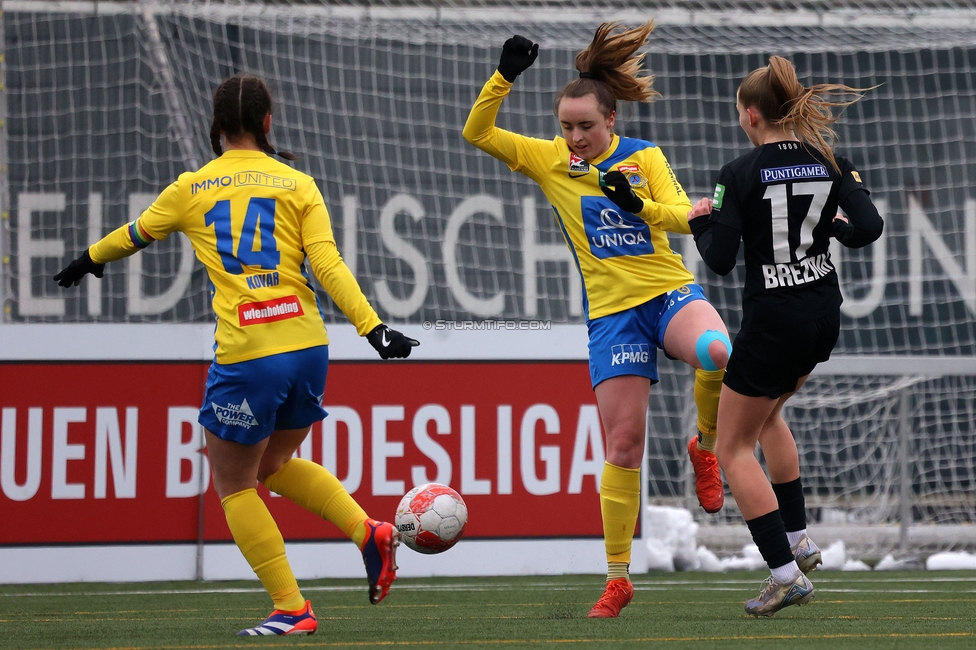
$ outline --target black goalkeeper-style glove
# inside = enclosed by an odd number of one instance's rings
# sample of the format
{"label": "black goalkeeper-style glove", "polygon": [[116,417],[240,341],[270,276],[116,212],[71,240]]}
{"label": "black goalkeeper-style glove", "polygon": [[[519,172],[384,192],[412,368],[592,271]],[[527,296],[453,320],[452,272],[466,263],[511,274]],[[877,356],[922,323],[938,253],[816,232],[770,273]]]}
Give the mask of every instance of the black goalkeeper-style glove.
{"label": "black goalkeeper-style glove", "polygon": [[515,35],[507,40],[503,45],[502,52],[497,69],[508,82],[514,83],[516,77],[530,67],[538,56],[539,45],[520,35]]}
{"label": "black goalkeeper-style glove", "polygon": [[84,253],[76,259],[72,261],[69,265],[52,278],[61,286],[66,288],[78,285],[86,274],[91,273],[97,278],[102,278],[105,264],[96,264],[92,260],[87,248]]}
{"label": "black goalkeeper-style glove", "polygon": [[619,171],[615,170],[606,173],[600,180],[601,189],[607,198],[624,211],[634,214],[640,213],[644,208],[644,202],[634,192],[628,179]]}
{"label": "black goalkeeper-style glove", "polygon": [[419,341],[406,336],[400,332],[392,329],[381,323],[366,335],[367,340],[383,359],[398,358],[407,358],[410,354],[412,347],[419,346]]}

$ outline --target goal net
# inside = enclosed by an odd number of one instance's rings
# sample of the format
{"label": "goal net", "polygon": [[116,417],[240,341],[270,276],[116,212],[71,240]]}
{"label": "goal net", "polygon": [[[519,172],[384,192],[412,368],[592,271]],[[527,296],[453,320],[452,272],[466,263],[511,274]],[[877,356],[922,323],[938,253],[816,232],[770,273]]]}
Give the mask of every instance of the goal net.
{"label": "goal net", "polygon": [[[580,292],[572,259],[536,185],[463,142],[460,129],[506,38],[519,32],[542,44],[538,62],[521,77],[498,118],[505,128],[547,139],[558,131],[551,109],[555,92],[575,75],[572,60],[603,20],[658,21],[645,59],[662,99],[620,111],[618,132],[659,144],[691,198],[710,195],[720,165],[749,149],[733,107],[738,81],[774,54],[791,57],[803,82],[836,82],[874,89],[838,122],[838,150],[855,162],[887,222],[883,239],[860,251],[834,251],[846,297],[837,355],[851,360],[847,370],[816,376],[793,402],[787,414],[799,441],[812,516],[819,522],[859,526],[894,526],[903,547],[919,524],[972,525],[976,517],[976,451],[973,446],[976,361],[976,2],[732,2],[620,3],[609,13],[604,3],[548,0],[514,3],[479,1],[357,3],[277,2],[7,0],[3,5],[3,194],[1,297],[4,322],[202,322],[211,319],[207,276],[182,237],[173,237],[107,271],[105,280],[64,294],[48,279],[91,241],[136,216],[176,176],[211,159],[208,136],[212,91],[223,78],[242,70],[265,77],[277,102],[273,142],[302,156],[296,165],[317,179],[331,213],[341,251],[383,319],[393,323],[488,318],[581,322]],[[683,445],[692,431],[689,372],[667,364],[650,408],[651,499],[692,505]],[[688,236],[672,239],[733,331],[738,330],[741,269],[725,280],[705,270]],[[957,370],[947,375],[918,369],[935,358],[948,358]],[[325,298],[326,318],[342,323],[342,314]],[[878,357],[898,357],[902,363],[878,368]]]}

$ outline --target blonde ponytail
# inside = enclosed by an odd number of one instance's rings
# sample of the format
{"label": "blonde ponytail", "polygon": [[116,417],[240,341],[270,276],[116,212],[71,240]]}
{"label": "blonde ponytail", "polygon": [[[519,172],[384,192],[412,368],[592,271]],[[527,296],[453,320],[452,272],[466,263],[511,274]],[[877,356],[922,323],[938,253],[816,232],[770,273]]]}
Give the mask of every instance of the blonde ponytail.
{"label": "blonde ponytail", "polygon": [[741,83],[738,90],[738,100],[743,106],[756,108],[768,122],[774,125],[791,128],[802,142],[813,147],[827,158],[833,168],[839,170],[833,151],[833,142],[837,135],[831,127],[846,107],[861,99],[864,93],[874,88],[856,88],[841,84],[817,84],[806,88],[799,82],[793,64],[783,57],[771,56],[767,66],[754,70]]}

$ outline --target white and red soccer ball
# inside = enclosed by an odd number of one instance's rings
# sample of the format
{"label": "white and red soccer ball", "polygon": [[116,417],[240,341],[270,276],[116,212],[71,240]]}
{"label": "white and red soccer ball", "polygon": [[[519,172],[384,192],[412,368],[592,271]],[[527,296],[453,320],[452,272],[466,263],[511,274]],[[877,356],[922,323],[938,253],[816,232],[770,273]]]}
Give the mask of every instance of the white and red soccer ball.
{"label": "white and red soccer ball", "polygon": [[437,483],[427,483],[413,488],[403,496],[396,510],[395,525],[400,534],[401,541],[415,551],[426,554],[435,554],[448,550],[462,538],[468,515],[466,504],[458,493],[448,486]]}

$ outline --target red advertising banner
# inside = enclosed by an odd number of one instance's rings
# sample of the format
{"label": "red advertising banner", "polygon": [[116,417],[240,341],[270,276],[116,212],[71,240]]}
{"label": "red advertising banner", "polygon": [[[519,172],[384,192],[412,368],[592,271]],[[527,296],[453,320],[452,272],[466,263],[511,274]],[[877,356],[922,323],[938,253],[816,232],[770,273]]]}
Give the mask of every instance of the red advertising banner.
{"label": "red advertising banner", "polygon": [[[464,497],[470,512],[466,538],[602,537],[598,487],[604,456],[602,429],[585,362],[332,362],[323,403],[331,415],[313,428],[298,454],[330,468],[372,517],[391,520],[400,497],[417,483],[449,483]],[[201,529],[206,542],[231,540],[210,479],[201,429],[196,420],[207,372],[206,363],[6,363],[0,367],[0,545],[196,542]],[[342,533],[331,524],[260,488],[287,540],[341,539]]]}

